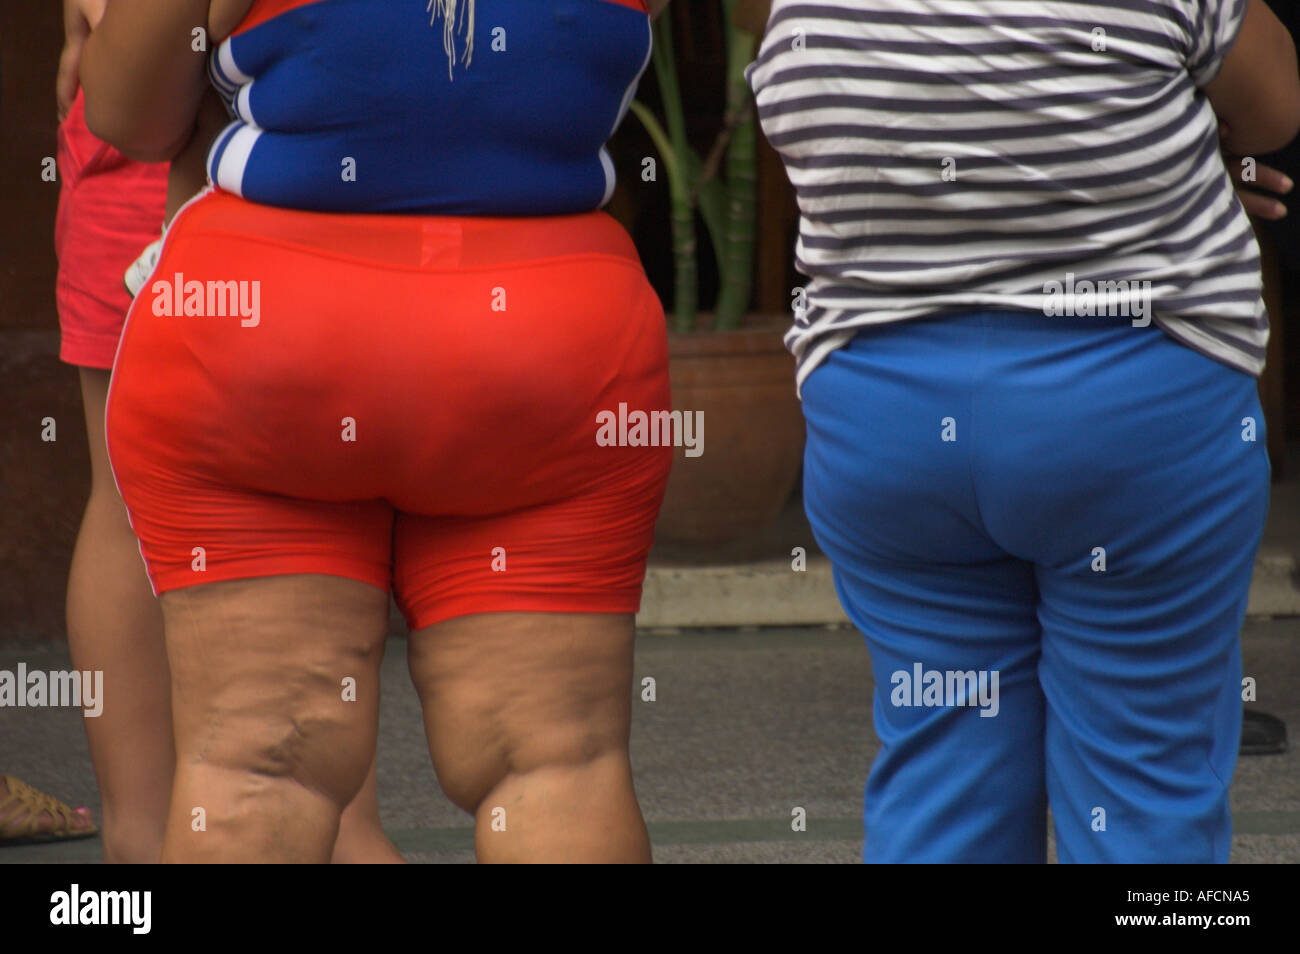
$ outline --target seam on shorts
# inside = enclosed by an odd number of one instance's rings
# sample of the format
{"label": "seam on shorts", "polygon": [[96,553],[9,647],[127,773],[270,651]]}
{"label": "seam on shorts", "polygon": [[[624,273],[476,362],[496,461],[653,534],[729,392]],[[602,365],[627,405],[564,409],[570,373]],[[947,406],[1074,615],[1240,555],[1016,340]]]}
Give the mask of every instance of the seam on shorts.
{"label": "seam on shorts", "polygon": [[[135,521],[130,506],[125,504],[117,474],[117,468],[113,461],[112,442],[108,422],[113,404],[114,388],[119,376],[114,372],[110,376],[108,390],[105,397],[104,418],[105,450],[106,457],[115,487],[125,506],[129,523],[134,533]],[[127,311],[120,330],[111,368],[115,371],[130,323],[130,318],[136,303],[134,299]],[[211,194],[212,189],[208,187],[186,201],[174,215],[172,225],[195,206]],[[144,551],[144,544],[137,533],[137,545],[154,597],[159,595],[157,580],[150,569]],[[167,233],[163,235],[163,251],[167,244]]]}
{"label": "seam on shorts", "polygon": [[979,351],[976,356],[977,372],[971,379],[967,407],[969,418],[968,429],[970,433],[969,447],[966,453],[967,461],[966,469],[971,498],[975,508],[975,514],[979,522],[978,530],[982,536],[1008,557],[1012,556],[994,538],[989,528],[980,504],[979,483],[975,474],[976,448],[975,403],[980,392],[979,377],[987,372],[987,343],[991,332],[986,310],[982,315]]}
{"label": "seam on shorts", "polygon": [[385,270],[427,274],[451,274],[498,270],[504,268],[530,268],[551,266],[568,262],[601,261],[621,264],[639,271],[644,271],[641,260],[613,254],[593,252],[514,260],[470,266],[434,267],[422,265],[406,265],[359,258],[313,247],[232,230],[199,227],[177,236],[178,240],[196,238],[201,236],[229,238],[247,245],[258,245],[279,248],[321,258]]}

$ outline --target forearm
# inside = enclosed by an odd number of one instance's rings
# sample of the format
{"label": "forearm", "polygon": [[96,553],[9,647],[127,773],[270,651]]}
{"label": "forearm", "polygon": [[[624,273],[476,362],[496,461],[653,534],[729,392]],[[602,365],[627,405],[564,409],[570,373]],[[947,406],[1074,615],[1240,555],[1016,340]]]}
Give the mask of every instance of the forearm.
{"label": "forearm", "polygon": [[[87,124],[91,131],[130,157],[144,161],[162,161],[172,158],[189,140],[194,128],[195,116],[206,85],[205,62],[213,38],[207,36],[209,0],[112,0],[95,30],[86,41],[80,64],[81,82],[85,97]],[[203,50],[194,50],[196,27],[204,30]]]}

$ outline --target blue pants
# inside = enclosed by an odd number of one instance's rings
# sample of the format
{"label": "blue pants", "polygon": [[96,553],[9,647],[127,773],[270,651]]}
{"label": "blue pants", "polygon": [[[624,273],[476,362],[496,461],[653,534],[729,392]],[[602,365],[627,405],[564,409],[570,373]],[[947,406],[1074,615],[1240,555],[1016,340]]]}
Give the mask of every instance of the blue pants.
{"label": "blue pants", "polygon": [[1062,862],[1226,862],[1232,833],[1227,795],[1237,756],[1242,713],[1240,639],[1249,583],[1268,505],[1270,473],[1255,380],[1176,343],[1153,326],[1137,329],[1124,319],[1050,318],[1025,312],[969,312],[867,328],[812,373],[802,389],[806,419],[805,504],[818,543],[832,560],[838,595],[869,647],[876,685],[874,720],[882,746],[866,784],[864,859],[871,862],[1044,862],[1049,803]]}

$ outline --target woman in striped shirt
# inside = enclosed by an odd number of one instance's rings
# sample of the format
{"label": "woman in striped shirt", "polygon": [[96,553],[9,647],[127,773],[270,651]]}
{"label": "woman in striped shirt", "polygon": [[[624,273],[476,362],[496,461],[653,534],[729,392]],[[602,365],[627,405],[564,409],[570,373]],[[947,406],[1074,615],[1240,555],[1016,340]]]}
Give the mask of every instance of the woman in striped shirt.
{"label": "woman in striped shirt", "polygon": [[1257,245],[1220,154],[1220,122],[1227,151],[1245,157],[1285,145],[1300,126],[1300,89],[1292,40],[1261,0],[776,0],[758,57],[748,72],[765,134],[782,156],[800,203],[797,266],[808,276],[789,335],[807,420],[805,503],[819,543],[832,559],[839,596],[871,648],[881,749],[866,786],[864,858],[873,861],[1043,861],[1050,804],[1060,859],[1072,861],[1226,861],[1230,842],[1228,799],[1242,716],[1239,629],[1268,501],[1269,468],[1255,383],[1268,340]]}

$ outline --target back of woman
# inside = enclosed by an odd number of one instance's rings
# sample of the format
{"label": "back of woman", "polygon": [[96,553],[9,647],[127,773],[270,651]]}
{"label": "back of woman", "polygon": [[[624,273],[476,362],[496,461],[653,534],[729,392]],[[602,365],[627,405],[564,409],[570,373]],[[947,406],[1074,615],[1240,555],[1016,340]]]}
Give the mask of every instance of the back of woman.
{"label": "back of woman", "polygon": [[649,22],[641,0],[462,1],[450,17],[430,25],[429,0],[260,0],[210,59],[210,74],[238,120],[214,144],[208,170],[215,185],[256,202],[283,207],[353,212],[415,212],[475,215],[546,215],[589,211],[606,203],[613,192],[613,166],[604,146],[625,113],[650,52]]}
{"label": "back of woman", "polygon": [[797,264],[810,277],[807,312],[790,335],[803,378],[856,327],[971,304],[1037,310],[1059,306],[1062,314],[1086,316],[1103,281],[1100,309],[1156,323],[1181,342],[1251,374],[1262,370],[1267,334],[1253,233],[1220,161],[1217,116],[1201,89],[1215,77],[1244,20],[1245,0],[1120,0],[969,3],[949,0],[874,0],[805,6],[777,1],[763,47],[750,73],[765,131],[782,155],[799,195],[802,218]]}
{"label": "back of woman", "polygon": [[1219,150],[1239,156],[1282,147],[1300,128],[1300,85],[1292,40],[1259,0],[777,0],[750,79],[764,132],[783,157],[801,209],[797,264],[810,281],[799,293],[788,343],[795,354],[808,429],[803,498],[818,541],[833,561],[839,597],[871,649],[880,751],[866,785],[864,857],[872,861],[1044,861],[1049,804],[1061,861],[1227,861],[1231,838],[1228,796],[1242,722],[1240,630],[1270,487],[1257,382],[1268,338],[1256,242]]}
{"label": "back of woman", "polygon": [[[664,409],[669,402],[665,317],[628,234],[601,209],[614,187],[606,145],[649,58],[649,9],[638,0],[135,0],[110,7],[84,54],[87,119],[96,132],[139,159],[171,158],[186,144],[209,75],[235,116],[208,152],[213,185],[178,211],[123,329],[107,411],[108,453],[165,618],[178,765],[163,854],[166,860],[327,860],[342,807],[356,794],[374,757],[381,658],[391,591],[412,630],[407,649],[438,780],[449,798],[476,817],[479,860],[649,860],[649,844],[632,785],[628,753],[633,622],[672,449],[599,446],[595,423],[604,408]],[[215,44],[210,60],[190,52],[203,23]],[[207,832],[190,829],[192,805],[205,806]]]}

